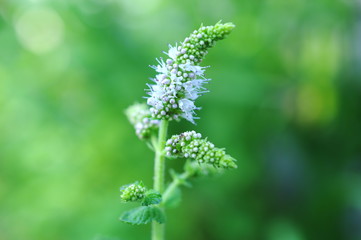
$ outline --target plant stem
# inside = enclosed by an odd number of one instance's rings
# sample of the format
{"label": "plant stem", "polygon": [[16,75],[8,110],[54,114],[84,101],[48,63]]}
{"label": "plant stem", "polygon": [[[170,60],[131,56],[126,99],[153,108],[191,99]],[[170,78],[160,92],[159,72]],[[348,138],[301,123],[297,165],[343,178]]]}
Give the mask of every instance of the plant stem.
{"label": "plant stem", "polygon": [[164,203],[168,201],[169,198],[177,188],[178,186],[183,184],[182,180],[186,180],[189,176],[190,178],[190,173],[186,172],[185,172],[178,176],[178,178],[174,178],[172,182],[167,188],[162,195],[162,200]]}
{"label": "plant stem", "polygon": [[[155,145],[155,154],[154,177],[154,184],[153,188],[157,191],[161,193],[163,192],[164,188],[165,163],[165,153],[164,149],[167,136],[168,122],[167,120],[161,120],[158,136],[158,143],[156,147]],[[160,224],[156,222],[152,222],[152,240],[164,240],[164,232],[165,226],[164,224]],[[161,207],[163,211],[164,211],[164,207]]]}

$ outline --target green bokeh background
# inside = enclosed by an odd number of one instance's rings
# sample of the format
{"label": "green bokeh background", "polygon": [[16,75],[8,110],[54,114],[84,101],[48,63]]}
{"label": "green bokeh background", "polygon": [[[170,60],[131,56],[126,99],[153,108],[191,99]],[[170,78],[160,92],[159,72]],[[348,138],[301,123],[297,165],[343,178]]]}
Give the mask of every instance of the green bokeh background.
{"label": "green bokeh background", "polygon": [[[168,46],[182,40],[202,23],[208,26],[221,20],[233,22],[238,26],[229,37],[210,50],[204,64],[213,66],[207,70],[207,76],[213,79],[209,85],[210,93],[199,98],[197,105],[202,106],[196,126],[186,122],[172,123],[170,133],[174,134],[193,129],[202,133],[218,146],[227,148],[228,153],[238,159],[239,168],[220,177],[198,180],[191,189],[185,189],[181,206],[168,211],[167,239],[178,240],[190,239],[199,240],[250,240],[361,239],[361,32],[360,3],[355,0],[221,0],[189,0],[177,1],[155,0],[13,0],[0,2],[0,240],[122,240],[149,239],[150,226],[129,226],[118,221],[119,215],[131,206],[120,204],[119,186],[141,179],[148,186],[152,186],[153,154],[135,135],[124,114],[125,108],[145,96],[146,83],[156,74],[150,67]],[[168,166],[180,169],[180,162],[168,161]]]}

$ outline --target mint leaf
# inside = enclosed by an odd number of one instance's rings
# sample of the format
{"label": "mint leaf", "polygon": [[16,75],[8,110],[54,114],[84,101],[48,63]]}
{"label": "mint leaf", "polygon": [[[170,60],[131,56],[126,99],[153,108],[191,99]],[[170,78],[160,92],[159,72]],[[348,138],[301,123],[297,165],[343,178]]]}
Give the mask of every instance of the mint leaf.
{"label": "mint leaf", "polygon": [[163,212],[160,208],[152,206],[142,206],[140,207],[134,208],[124,213],[120,216],[120,220],[127,223],[135,225],[146,224],[152,222],[153,220],[159,223],[164,223],[165,221],[165,216]]}
{"label": "mint leaf", "polygon": [[159,204],[162,200],[162,197],[160,193],[152,189],[152,190],[147,191],[143,200],[142,203],[143,206],[147,206],[155,204]]}

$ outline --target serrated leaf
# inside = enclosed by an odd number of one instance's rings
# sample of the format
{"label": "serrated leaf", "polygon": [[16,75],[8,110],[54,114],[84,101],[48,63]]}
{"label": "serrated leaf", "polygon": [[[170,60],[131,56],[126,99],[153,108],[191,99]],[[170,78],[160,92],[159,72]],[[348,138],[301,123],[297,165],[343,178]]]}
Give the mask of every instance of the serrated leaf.
{"label": "serrated leaf", "polygon": [[162,200],[162,197],[160,193],[154,190],[149,190],[145,195],[144,200],[143,198],[142,204],[143,206],[147,206],[155,204],[159,204]]}
{"label": "serrated leaf", "polygon": [[164,204],[167,208],[172,208],[177,207],[180,203],[182,199],[182,194],[180,188],[177,187],[171,192],[167,199],[165,199]]}
{"label": "serrated leaf", "polygon": [[164,223],[165,221],[165,216],[163,212],[160,208],[152,206],[142,206],[140,207],[134,208],[124,213],[120,216],[120,220],[127,223],[136,225],[145,224],[152,222],[153,220],[159,223]]}

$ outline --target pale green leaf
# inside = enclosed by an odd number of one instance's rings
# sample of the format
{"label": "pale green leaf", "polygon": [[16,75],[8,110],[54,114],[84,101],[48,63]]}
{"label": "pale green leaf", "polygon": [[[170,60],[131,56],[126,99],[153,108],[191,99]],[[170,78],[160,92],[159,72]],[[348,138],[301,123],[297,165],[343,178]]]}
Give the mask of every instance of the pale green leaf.
{"label": "pale green leaf", "polygon": [[164,223],[165,221],[165,216],[163,212],[160,208],[152,206],[142,206],[140,207],[134,208],[124,213],[120,216],[120,220],[127,223],[136,225],[145,224],[152,222],[153,220],[159,223]]}

